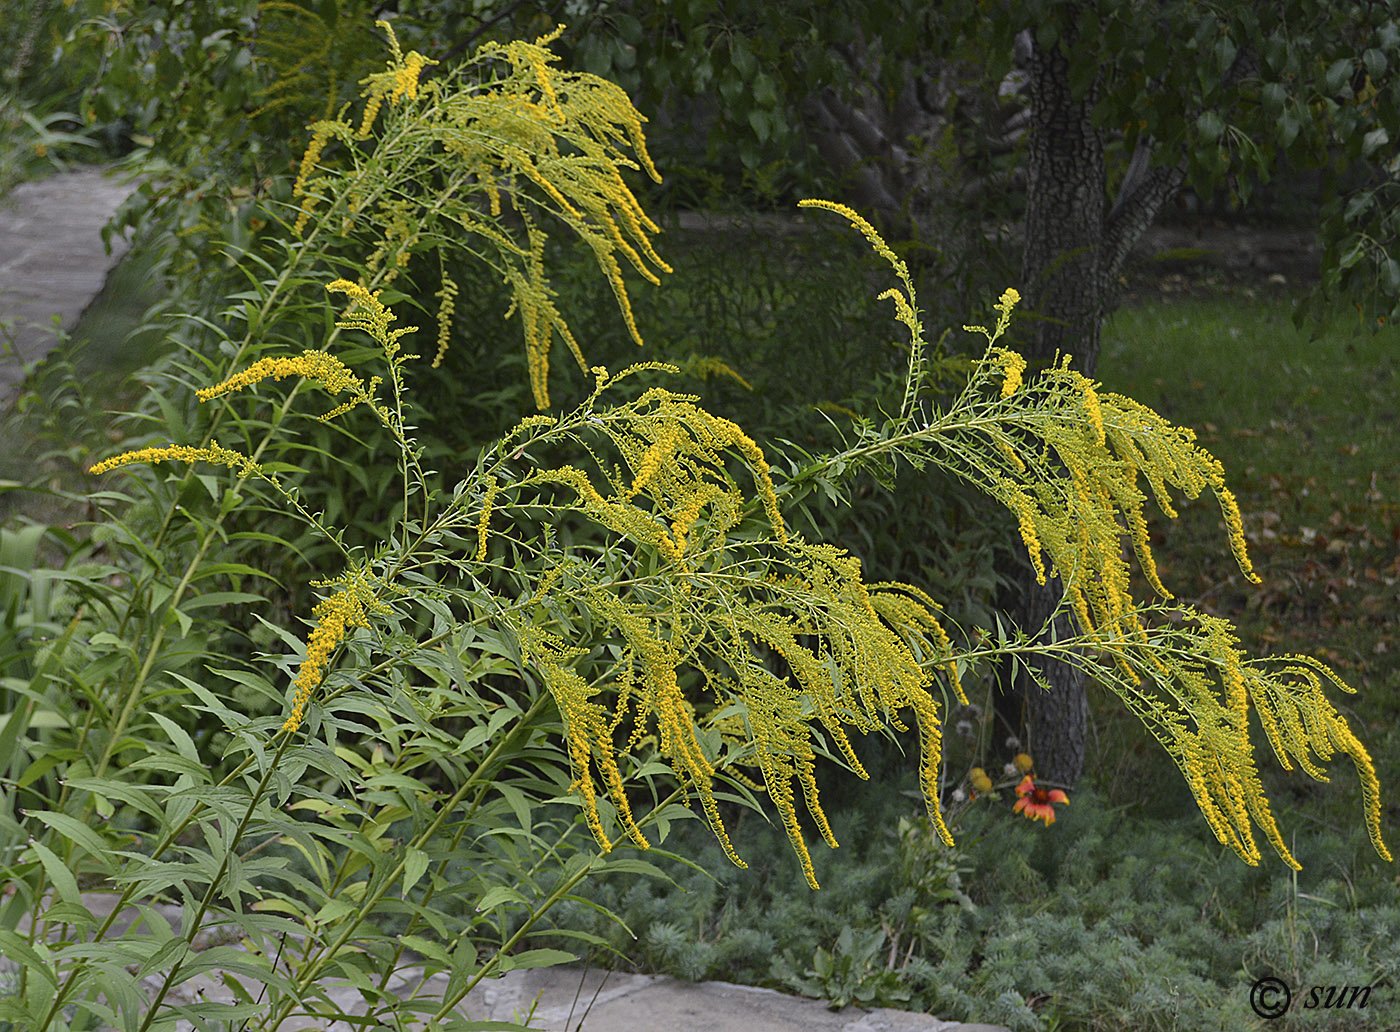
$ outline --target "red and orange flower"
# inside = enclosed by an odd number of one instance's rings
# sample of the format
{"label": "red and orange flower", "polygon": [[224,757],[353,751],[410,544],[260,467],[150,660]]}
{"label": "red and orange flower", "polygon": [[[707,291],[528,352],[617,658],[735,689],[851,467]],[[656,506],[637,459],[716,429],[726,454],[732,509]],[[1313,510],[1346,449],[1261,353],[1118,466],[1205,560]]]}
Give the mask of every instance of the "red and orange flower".
{"label": "red and orange flower", "polygon": [[1018,798],[1013,808],[1014,812],[1024,814],[1028,819],[1044,821],[1047,827],[1057,818],[1052,804],[1058,803],[1067,805],[1069,801],[1067,795],[1061,790],[1036,787],[1033,776],[1028,775],[1014,788]]}

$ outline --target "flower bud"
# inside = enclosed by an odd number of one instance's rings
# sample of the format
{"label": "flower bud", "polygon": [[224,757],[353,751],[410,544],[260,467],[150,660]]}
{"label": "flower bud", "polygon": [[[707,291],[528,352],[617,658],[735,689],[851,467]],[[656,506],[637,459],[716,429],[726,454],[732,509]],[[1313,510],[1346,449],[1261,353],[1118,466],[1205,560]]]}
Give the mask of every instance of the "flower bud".
{"label": "flower bud", "polygon": [[981,793],[991,792],[993,786],[992,781],[983,768],[979,767],[973,767],[969,774],[969,782],[974,791]]}

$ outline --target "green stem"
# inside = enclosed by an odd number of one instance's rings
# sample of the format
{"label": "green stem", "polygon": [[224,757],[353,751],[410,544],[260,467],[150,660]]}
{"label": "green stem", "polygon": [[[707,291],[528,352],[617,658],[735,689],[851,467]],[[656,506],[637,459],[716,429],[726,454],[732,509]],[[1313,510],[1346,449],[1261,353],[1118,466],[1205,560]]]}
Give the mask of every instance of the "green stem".
{"label": "green stem", "polygon": [[100,778],[104,774],[122,736],[145,686],[146,681],[160,654],[160,649],[174,613],[196,570],[216,537],[216,530],[209,526],[196,554],[188,564],[181,579],[168,600],[164,612],[170,614],[156,630],[141,667],[132,683],[117,721],[110,731],[107,743],[98,762],[94,768],[93,778]]}

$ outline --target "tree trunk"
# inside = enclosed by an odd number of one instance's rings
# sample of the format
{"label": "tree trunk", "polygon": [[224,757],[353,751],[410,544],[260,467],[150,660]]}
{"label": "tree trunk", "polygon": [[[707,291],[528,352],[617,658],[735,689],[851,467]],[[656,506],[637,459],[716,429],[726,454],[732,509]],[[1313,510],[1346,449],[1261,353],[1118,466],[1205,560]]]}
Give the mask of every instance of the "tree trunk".
{"label": "tree trunk", "polygon": [[[1023,346],[1031,371],[1043,369],[1059,354],[1069,354],[1076,369],[1092,378],[1096,370],[1102,320],[1115,304],[1120,270],[1129,251],[1186,179],[1182,165],[1152,167],[1153,140],[1140,138],[1112,208],[1105,214],[1104,144],[1091,119],[1098,84],[1076,101],[1069,87],[1069,63],[1062,48],[1030,46],[1028,32],[1017,42],[1030,51],[1031,132],[1028,149],[1026,230],[1022,269],[1027,314],[1039,322]],[[1060,660],[1041,660],[1035,666],[1052,687],[1046,692],[1024,670],[1004,671],[998,714],[1034,759],[1038,776],[1073,786],[1083,771],[1088,708],[1083,673]],[[1002,571],[1012,586],[1000,605],[1024,631],[1053,641],[1073,635],[1072,620],[1064,613],[1048,628],[1044,625],[1064,593],[1059,580],[1038,585],[1027,563]],[[1061,21],[1062,33],[1073,31],[1073,6]]]}
{"label": "tree trunk", "polygon": [[[1071,355],[1075,368],[1092,377],[1099,353],[1099,331],[1104,309],[1103,286],[1105,182],[1103,141],[1091,121],[1097,87],[1076,101],[1069,87],[1069,63],[1062,48],[1033,46],[1029,63],[1032,112],[1027,171],[1028,193],[1022,272],[1027,315],[1035,321],[1033,333],[1023,346],[1032,374],[1053,363],[1057,354]],[[1083,673],[1062,660],[1034,660],[1035,669],[1051,684],[1046,692],[1024,668],[1004,669],[1002,715],[1033,759],[1038,777],[1069,785],[1075,784],[1084,769],[1087,700]],[[1052,641],[1074,635],[1071,617],[1063,613],[1048,627],[1045,623],[1064,594],[1058,577],[1039,585],[1025,560],[1006,572],[1015,594],[1001,606],[1024,631]]]}

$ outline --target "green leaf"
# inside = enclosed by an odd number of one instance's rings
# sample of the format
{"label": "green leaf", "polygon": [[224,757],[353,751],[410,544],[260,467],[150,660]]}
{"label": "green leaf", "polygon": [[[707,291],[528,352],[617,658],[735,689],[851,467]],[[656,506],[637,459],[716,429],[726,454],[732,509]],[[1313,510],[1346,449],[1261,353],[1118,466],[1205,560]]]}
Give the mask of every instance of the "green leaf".
{"label": "green leaf", "polygon": [[1283,108],[1286,98],[1286,90],[1282,83],[1272,82],[1264,86],[1261,93],[1261,98],[1265,112],[1276,116]]}
{"label": "green leaf", "polygon": [[404,859],[403,892],[406,897],[415,883],[419,880],[426,871],[429,861],[428,855],[422,851],[411,846],[406,848],[406,854]]}
{"label": "green leaf", "polygon": [[1218,112],[1212,110],[1208,110],[1199,115],[1196,121],[1196,128],[1206,142],[1214,142],[1219,139],[1225,130],[1225,122]]}
{"label": "green leaf", "polygon": [[27,731],[35,704],[31,701],[26,701],[13,711],[2,718],[4,722],[0,729],[0,772],[11,771],[20,751],[17,747],[19,737]]}
{"label": "green leaf", "polygon": [[752,79],[758,67],[758,61],[741,40],[734,47],[731,53],[731,62],[745,80]]}
{"label": "green leaf", "polygon": [[1366,50],[1363,56],[1363,62],[1373,85],[1380,86],[1388,65],[1387,59],[1384,52],[1376,48],[1371,48]]}
{"label": "green leaf", "polygon": [[764,109],[754,108],[749,111],[747,121],[760,142],[767,142],[771,134],[769,114]]}
{"label": "green leaf", "polygon": [[1382,275],[1387,291],[1393,295],[1400,291],[1400,261],[1394,258],[1388,258],[1382,266]]}
{"label": "green leaf", "polygon": [[180,756],[196,764],[203,763],[197,749],[189,735],[171,719],[159,713],[152,712],[151,716],[162,728],[175,746]]}
{"label": "green leaf", "polygon": [[775,82],[767,73],[760,73],[753,79],[753,98],[756,103],[765,107],[773,107],[778,104],[779,98]]}
{"label": "green leaf", "polygon": [[172,937],[164,942],[142,965],[137,974],[138,978],[143,977],[153,972],[164,970],[175,963],[190,950],[189,944],[182,938],[176,938]]}
{"label": "green leaf", "polygon": [[1338,262],[1338,268],[1342,270],[1350,268],[1358,263],[1365,253],[1365,240],[1359,237],[1354,239],[1352,244]]}
{"label": "green leaf", "polygon": [[42,913],[42,920],[48,923],[51,927],[58,924],[69,924],[85,931],[97,925],[99,919],[85,907],[80,904],[76,905],[66,902],[56,902]]}
{"label": "green leaf", "polygon": [[577,955],[562,950],[545,948],[524,951],[518,954],[502,957],[498,968],[502,971],[520,970],[547,967],[574,962],[578,959]]}
{"label": "green leaf", "polygon": [[58,988],[57,979],[44,958],[20,936],[8,929],[0,928],[0,954],[20,963],[27,973],[36,974],[45,979],[54,989]]}
{"label": "green leaf", "polygon": [[516,786],[503,781],[496,786],[511,808],[523,830],[528,833],[532,830],[532,810],[529,798]]}
{"label": "green leaf", "polygon": [[1234,63],[1237,52],[1236,45],[1230,37],[1222,36],[1216,41],[1215,50],[1216,64],[1222,76],[1230,70]]}
{"label": "green leaf", "polygon": [[478,902],[476,908],[477,912],[485,912],[507,903],[526,903],[525,897],[517,890],[509,886],[495,886],[486,892]]}
{"label": "green leaf", "polygon": [[82,907],[81,895],[75,877],[67,865],[43,843],[37,840],[29,842],[29,847],[37,856],[59,896],[65,903]]}
{"label": "green leaf", "polygon": [[47,810],[31,810],[25,812],[25,816],[34,818],[52,828],[64,837],[85,849],[106,869],[110,870],[107,845],[93,829],[69,815]]}
{"label": "green leaf", "polygon": [[181,607],[186,611],[209,606],[219,606],[229,604],[267,601],[265,597],[257,594],[238,591],[212,592],[187,599],[181,603]]}
{"label": "green leaf", "polygon": [[431,960],[441,964],[448,968],[452,967],[452,957],[440,944],[416,935],[408,934],[399,937],[399,942],[409,949],[414,951]]}
{"label": "green leaf", "polygon": [[1369,157],[1381,147],[1389,144],[1389,136],[1387,131],[1383,126],[1364,134],[1362,146],[1362,157]]}
{"label": "green leaf", "polygon": [[1339,58],[1328,67],[1325,77],[1325,85],[1328,93],[1337,93],[1350,78],[1352,69],[1352,58]]}
{"label": "green leaf", "polygon": [[635,46],[641,41],[643,33],[642,23],[634,15],[624,13],[616,16],[614,22],[618,36],[625,42]]}

